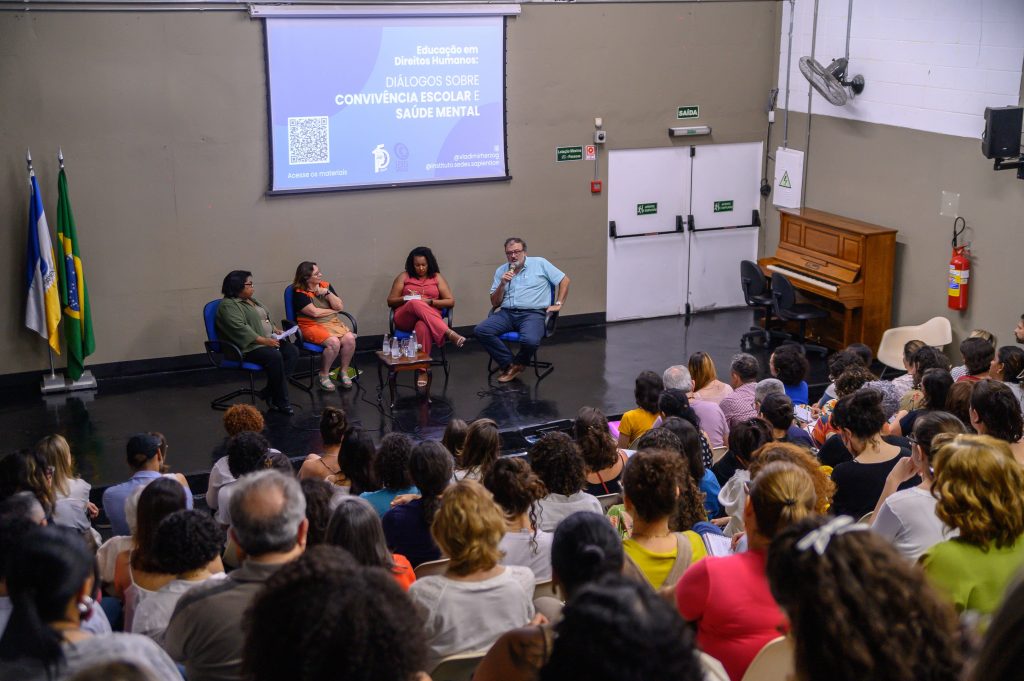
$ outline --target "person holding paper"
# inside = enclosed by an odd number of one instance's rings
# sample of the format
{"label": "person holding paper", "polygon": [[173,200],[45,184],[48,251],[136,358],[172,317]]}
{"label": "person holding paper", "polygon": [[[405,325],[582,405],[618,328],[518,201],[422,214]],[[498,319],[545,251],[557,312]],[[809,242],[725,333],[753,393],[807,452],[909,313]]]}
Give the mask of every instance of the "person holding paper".
{"label": "person holding paper", "polygon": [[[560,312],[569,290],[570,278],[544,258],[535,256],[527,257],[527,244],[522,238],[511,237],[505,240],[504,249],[507,262],[496,269],[490,290],[490,302],[495,311],[475,327],[475,335],[501,370],[498,380],[503,383],[512,381],[528,366],[545,333],[546,315]],[[514,356],[499,336],[510,331],[518,332],[520,339],[519,353]],[[551,287],[558,287],[552,301]]]}
{"label": "person holding paper", "polygon": [[322,390],[330,392],[336,390],[329,373],[336,358],[340,357],[339,381],[344,388],[352,388],[352,380],[348,373],[350,363],[355,351],[356,336],[342,320],[338,313],[344,309],[343,302],[334,289],[324,278],[316,262],[304,261],[297,266],[293,283],[292,304],[298,325],[306,342],[323,345],[321,368],[319,374],[319,385]]}
{"label": "person holding paper", "polygon": [[[412,249],[406,259],[404,271],[396,276],[387,299],[388,306],[394,310],[394,322],[396,330],[414,332],[425,353],[430,355],[433,345],[441,345],[447,340],[451,340],[458,347],[464,346],[465,338],[449,328],[442,316],[441,310],[454,308],[455,300],[447,281],[441,273],[436,258],[429,247],[421,246]],[[421,387],[426,386],[426,371],[420,370],[417,380]]]}
{"label": "person holding paper", "polygon": [[290,415],[294,413],[289,400],[286,377],[291,373],[298,358],[298,351],[292,343],[280,341],[272,336],[282,331],[272,325],[268,310],[253,297],[254,289],[252,272],[237,270],[231,272],[224,278],[222,286],[223,299],[218,307],[216,315],[216,329],[220,338],[237,346],[241,350],[244,360],[262,366],[267,376],[267,386],[260,392],[260,396],[269,401],[272,410]]}

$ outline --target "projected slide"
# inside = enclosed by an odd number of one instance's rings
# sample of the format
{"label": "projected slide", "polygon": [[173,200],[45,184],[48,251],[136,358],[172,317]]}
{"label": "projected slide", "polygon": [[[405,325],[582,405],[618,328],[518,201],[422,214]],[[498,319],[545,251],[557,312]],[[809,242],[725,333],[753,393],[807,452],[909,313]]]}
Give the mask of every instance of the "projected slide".
{"label": "projected slide", "polygon": [[395,17],[391,18],[279,18],[266,21],[272,153],[272,192],[474,180],[506,177],[505,139],[503,18],[499,17]]}

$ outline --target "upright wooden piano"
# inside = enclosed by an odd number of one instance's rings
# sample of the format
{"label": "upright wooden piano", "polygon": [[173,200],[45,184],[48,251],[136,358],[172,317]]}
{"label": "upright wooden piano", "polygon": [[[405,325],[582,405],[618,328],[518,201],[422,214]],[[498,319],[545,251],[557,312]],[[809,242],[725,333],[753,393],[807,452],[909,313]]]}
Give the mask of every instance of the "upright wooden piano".
{"label": "upright wooden piano", "polygon": [[784,274],[808,301],[830,311],[829,318],[809,322],[807,335],[828,347],[839,350],[854,342],[863,342],[877,352],[882,334],[890,327],[893,295],[896,230],[859,221],[808,208],[794,211],[781,211],[780,240],[774,256],[760,259],[759,264],[767,277],[776,272]]}

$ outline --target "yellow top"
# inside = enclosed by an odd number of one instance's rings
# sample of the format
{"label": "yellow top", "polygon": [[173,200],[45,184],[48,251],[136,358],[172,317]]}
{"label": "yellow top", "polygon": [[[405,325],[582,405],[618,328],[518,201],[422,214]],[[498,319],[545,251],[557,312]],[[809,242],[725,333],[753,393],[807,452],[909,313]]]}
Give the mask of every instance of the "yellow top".
{"label": "yellow top", "polygon": [[628,443],[632,443],[640,436],[647,431],[651,429],[658,416],[641,408],[637,408],[624,413],[620,422],[619,431],[621,435],[625,435],[628,439]]}
{"label": "yellow top", "polygon": [[[664,582],[670,573],[675,562],[678,552],[676,548],[664,553],[652,552],[630,538],[623,541],[623,549],[636,564],[647,579],[655,589],[665,586]],[[702,538],[695,531],[689,530],[682,533],[689,542],[691,549],[691,565],[706,557],[707,553]]]}

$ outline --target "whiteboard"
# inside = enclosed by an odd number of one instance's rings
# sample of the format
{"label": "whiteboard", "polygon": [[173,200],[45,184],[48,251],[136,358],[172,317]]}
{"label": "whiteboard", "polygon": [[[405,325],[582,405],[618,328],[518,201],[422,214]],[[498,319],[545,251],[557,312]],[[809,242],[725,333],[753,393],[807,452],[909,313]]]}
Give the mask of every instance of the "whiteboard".
{"label": "whiteboard", "polygon": [[758,234],[760,230],[756,227],[742,228],[708,232],[696,231],[690,234],[689,303],[693,312],[712,310],[718,308],[744,306],[745,302],[740,283],[740,260],[757,260]]}
{"label": "whiteboard", "polygon": [[750,143],[703,145],[696,147],[692,165],[692,192],[691,207],[696,230],[751,225],[752,211],[759,208],[761,197],[759,193],[761,175],[762,143]]}
{"label": "whiteboard", "polygon": [[[609,152],[608,186],[609,190],[609,221],[615,221],[618,235],[644,234],[676,229],[676,216],[681,216],[685,220],[690,211],[690,188],[691,166],[688,147],[675,148],[613,150]],[[657,213],[638,215],[638,206],[655,204]]]}

